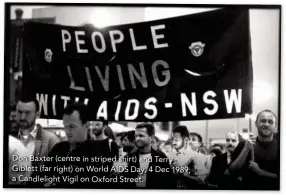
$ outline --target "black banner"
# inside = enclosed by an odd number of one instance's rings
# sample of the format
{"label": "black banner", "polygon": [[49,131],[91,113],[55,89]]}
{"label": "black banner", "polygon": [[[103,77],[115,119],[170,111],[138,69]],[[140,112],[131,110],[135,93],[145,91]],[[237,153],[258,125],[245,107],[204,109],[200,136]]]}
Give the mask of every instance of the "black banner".
{"label": "black banner", "polygon": [[248,9],[236,9],[228,8],[208,12],[160,20],[124,25],[113,26],[100,29],[88,27],[74,27],[27,22],[25,26],[25,49],[27,53],[28,61],[26,66],[27,74],[23,76],[26,80],[24,88],[28,90],[30,94],[37,97],[40,102],[41,118],[50,118],[61,119],[64,107],[69,103],[77,101],[86,103],[90,110],[90,119],[97,119],[103,117],[111,121],[171,121],[215,119],[241,117],[252,112],[252,74],[251,53]]}

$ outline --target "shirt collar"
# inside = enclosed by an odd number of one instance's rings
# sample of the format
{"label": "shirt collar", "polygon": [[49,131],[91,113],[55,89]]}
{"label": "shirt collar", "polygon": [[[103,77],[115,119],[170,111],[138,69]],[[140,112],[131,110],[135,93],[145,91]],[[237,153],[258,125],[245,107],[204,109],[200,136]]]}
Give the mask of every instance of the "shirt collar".
{"label": "shirt collar", "polygon": [[181,155],[179,154],[185,155],[188,151],[192,151],[192,149],[187,146],[186,148],[185,146],[179,150],[175,150],[177,155]]}
{"label": "shirt collar", "polygon": [[35,125],[34,128],[30,133],[30,135],[34,138],[36,138],[37,132],[37,125]]}
{"label": "shirt collar", "polygon": [[[35,125],[33,129],[30,133],[29,135],[30,135],[34,138],[36,138],[37,132],[38,128],[37,130],[37,125]],[[22,137],[23,135],[21,129],[18,134],[18,137]]]}
{"label": "shirt collar", "polygon": [[226,154],[227,152],[227,157],[231,157],[231,154],[227,149]]}

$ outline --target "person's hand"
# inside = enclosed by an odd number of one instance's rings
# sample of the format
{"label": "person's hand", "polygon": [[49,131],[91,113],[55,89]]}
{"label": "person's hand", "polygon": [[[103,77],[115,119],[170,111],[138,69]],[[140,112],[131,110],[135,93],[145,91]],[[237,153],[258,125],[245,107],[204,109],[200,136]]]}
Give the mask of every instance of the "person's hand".
{"label": "person's hand", "polygon": [[245,140],[245,143],[244,148],[246,151],[250,151],[253,147],[253,143],[251,141],[247,140]]}
{"label": "person's hand", "polygon": [[239,182],[242,182],[243,178],[242,180],[242,177],[238,177],[235,179]]}
{"label": "person's hand", "polygon": [[224,172],[224,175],[227,177],[231,176],[230,175],[230,173],[228,169]]}
{"label": "person's hand", "polygon": [[249,169],[254,172],[258,174],[259,174],[261,170],[259,166],[256,162],[252,161],[250,161],[249,165]]}
{"label": "person's hand", "polygon": [[248,142],[249,141],[254,145],[255,145],[256,139],[256,137],[252,134],[254,133],[250,133],[249,136]]}

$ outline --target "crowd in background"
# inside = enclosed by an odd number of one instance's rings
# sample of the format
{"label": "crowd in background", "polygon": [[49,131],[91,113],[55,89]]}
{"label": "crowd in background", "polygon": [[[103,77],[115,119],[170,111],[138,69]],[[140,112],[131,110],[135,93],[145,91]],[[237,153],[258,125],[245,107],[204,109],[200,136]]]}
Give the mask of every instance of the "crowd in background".
{"label": "crowd in background", "polygon": [[[114,135],[112,129],[108,126],[108,122],[103,120],[95,121],[89,121],[86,105],[77,103],[70,104],[64,109],[63,120],[67,141],[61,141],[55,133],[43,129],[40,125],[36,124],[36,120],[39,116],[39,105],[36,99],[22,99],[11,109],[10,118],[9,153],[9,184],[31,187],[98,188],[120,188],[177,189],[216,189],[275,190],[279,189],[279,137],[276,130],[278,120],[275,114],[269,110],[264,110],[257,115],[256,124],[258,132],[258,137],[245,140],[237,132],[230,130],[225,137],[226,145],[214,144],[208,148],[204,146],[202,136],[193,132],[185,126],[180,125],[174,128],[169,139],[161,140],[157,137],[152,123],[139,123],[134,130]],[[15,171],[16,166],[35,167],[45,166],[54,169],[60,167],[81,167],[84,171],[78,172],[39,171],[35,169],[27,171]],[[93,178],[88,182],[76,181],[72,182],[56,181],[35,182],[30,179],[25,180],[22,178],[62,178],[66,176]],[[116,161],[102,162],[82,161],[55,161],[56,157],[70,157],[107,158],[116,159]],[[52,160],[40,161],[16,161],[12,159],[13,155],[23,156],[48,157]],[[105,167],[106,169],[95,172],[85,169],[89,166],[98,168]],[[119,167],[124,167],[124,171],[120,171]],[[101,182],[94,178],[103,178]]]}

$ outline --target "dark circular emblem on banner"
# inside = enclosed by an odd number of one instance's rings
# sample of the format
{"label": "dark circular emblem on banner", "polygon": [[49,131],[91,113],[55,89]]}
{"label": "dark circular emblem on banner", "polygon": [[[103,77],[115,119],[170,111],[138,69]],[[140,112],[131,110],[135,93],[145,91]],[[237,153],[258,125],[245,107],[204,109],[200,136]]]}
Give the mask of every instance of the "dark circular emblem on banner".
{"label": "dark circular emblem on banner", "polygon": [[206,45],[201,42],[194,42],[194,44],[193,42],[189,48],[190,49],[192,54],[193,54],[193,56],[197,57],[201,56],[204,50],[204,46]]}
{"label": "dark circular emblem on banner", "polygon": [[52,61],[52,57],[53,53],[52,53],[51,49],[46,49],[45,52],[45,60],[50,63]]}

